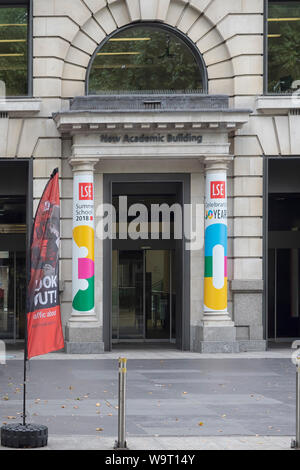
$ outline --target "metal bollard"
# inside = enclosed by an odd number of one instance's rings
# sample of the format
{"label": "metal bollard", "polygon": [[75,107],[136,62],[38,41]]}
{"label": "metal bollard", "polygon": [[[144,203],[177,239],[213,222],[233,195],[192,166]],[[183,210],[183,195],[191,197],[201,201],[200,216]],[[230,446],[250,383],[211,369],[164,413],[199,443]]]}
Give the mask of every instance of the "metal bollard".
{"label": "metal bollard", "polygon": [[118,411],[118,441],[116,442],[115,449],[127,449],[126,436],[126,385],[127,363],[127,358],[119,358],[119,388]]}
{"label": "metal bollard", "polygon": [[295,359],[296,365],[296,439],[292,440],[291,447],[294,449],[300,449],[300,354],[299,343],[297,340],[296,344],[297,343],[296,347],[298,347],[297,351],[293,355]]}

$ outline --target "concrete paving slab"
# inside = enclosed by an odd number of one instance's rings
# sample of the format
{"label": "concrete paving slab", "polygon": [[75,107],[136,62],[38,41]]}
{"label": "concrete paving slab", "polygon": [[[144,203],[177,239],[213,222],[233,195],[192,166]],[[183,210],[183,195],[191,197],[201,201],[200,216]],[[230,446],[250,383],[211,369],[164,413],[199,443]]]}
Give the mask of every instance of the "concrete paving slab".
{"label": "concrete paving slab", "polygon": [[[231,450],[290,450],[291,436],[273,437],[267,436],[223,437],[219,437],[213,436],[205,438],[193,437],[154,437],[148,436],[144,438],[135,436],[130,438],[127,442],[129,450],[128,455],[137,451],[167,451],[174,450],[175,455],[177,450],[190,451],[189,454],[193,456],[193,451],[210,450],[218,451]],[[73,436],[68,435],[64,436],[50,436],[48,440],[48,446],[40,449],[34,449],[43,451],[52,450],[99,450],[107,452],[107,456],[111,455],[114,449],[115,441],[109,438],[104,438],[100,436]],[[8,448],[0,447],[0,450],[11,450]]]}
{"label": "concrete paving slab", "polygon": [[[283,359],[266,357],[246,359],[226,356],[219,359],[215,357],[191,359],[132,359],[128,361],[127,386],[127,436],[133,446],[149,446],[155,449],[176,442],[179,450],[184,445],[223,446],[257,446],[257,442],[251,439],[260,436],[265,436],[262,447],[286,445],[285,436],[293,436],[295,429],[295,367],[288,356]],[[118,429],[118,363],[116,359],[74,359],[56,360],[52,354],[52,359],[34,360],[29,362],[27,403],[28,421],[48,425],[51,445],[72,445],[82,436],[90,436],[84,440],[86,446],[115,441]],[[15,359],[0,367],[0,425],[5,422],[17,422],[21,419],[22,399],[23,361]],[[218,444],[213,443],[212,435],[218,440]],[[228,441],[219,441],[227,436]]]}

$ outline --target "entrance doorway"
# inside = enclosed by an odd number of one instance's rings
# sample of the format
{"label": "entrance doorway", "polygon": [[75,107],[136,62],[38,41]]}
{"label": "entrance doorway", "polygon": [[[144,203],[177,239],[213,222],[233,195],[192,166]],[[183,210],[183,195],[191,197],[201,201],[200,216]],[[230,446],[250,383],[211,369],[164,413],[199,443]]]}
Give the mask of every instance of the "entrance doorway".
{"label": "entrance doorway", "polygon": [[282,339],[293,340],[300,337],[300,314],[299,310],[300,306],[299,297],[299,270],[300,252],[299,248],[271,248],[269,252],[269,310],[271,314],[269,320],[269,337],[277,341],[281,341]]}
{"label": "entrance doorway", "polygon": [[176,294],[173,280],[174,276],[174,252],[170,250],[157,250],[144,249],[140,250],[113,250],[113,292],[112,296],[113,302],[113,317],[112,321],[113,335],[113,341],[144,341],[175,342],[176,338]]}
{"label": "entrance doorway", "polygon": [[28,265],[27,254],[30,240],[28,234],[32,219],[32,196],[31,187],[32,181],[31,164],[27,161],[13,161],[9,160],[0,163],[0,282],[0,340],[13,343],[24,339],[26,315],[26,294]]}
{"label": "entrance doorway", "polygon": [[271,158],[268,164],[268,247],[266,255],[267,281],[267,293],[266,297],[267,315],[267,332],[269,341],[282,344],[284,342],[288,343],[300,338],[300,206],[300,184],[299,180],[300,164],[300,158]]}
{"label": "entrance doorway", "polygon": [[[178,216],[180,212],[177,208],[190,207],[190,174],[105,174],[103,178],[104,192],[104,202],[115,208],[115,230],[113,239],[107,237],[103,243],[104,256],[103,301],[104,317],[103,321],[105,350],[110,351],[115,343],[131,343],[137,347],[139,343],[153,348],[160,343],[182,350],[190,350],[190,251],[185,247],[186,243],[184,236],[177,237],[178,220],[183,225],[183,218]],[[165,214],[152,211],[153,205],[160,205]],[[137,216],[140,221],[136,232],[132,231]],[[139,236],[132,235],[139,232]],[[127,204],[123,201],[125,196]]]}

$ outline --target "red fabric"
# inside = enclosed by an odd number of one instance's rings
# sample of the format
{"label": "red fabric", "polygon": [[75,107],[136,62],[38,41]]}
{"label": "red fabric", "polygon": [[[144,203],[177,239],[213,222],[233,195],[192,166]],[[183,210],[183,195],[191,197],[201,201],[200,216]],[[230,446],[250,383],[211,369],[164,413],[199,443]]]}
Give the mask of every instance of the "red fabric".
{"label": "red fabric", "polygon": [[28,359],[35,356],[46,354],[50,352],[64,348],[64,342],[62,330],[59,297],[59,255],[60,233],[60,208],[58,172],[56,170],[49,181],[45,189],[37,210],[33,227],[31,249],[31,263],[30,280],[28,288],[27,303],[27,355]]}
{"label": "red fabric", "polygon": [[54,351],[56,351],[64,348],[64,341],[62,333],[60,307],[58,306],[52,308],[44,309],[40,311],[29,313],[27,318],[28,324],[28,340],[27,344],[28,350],[28,359]]}

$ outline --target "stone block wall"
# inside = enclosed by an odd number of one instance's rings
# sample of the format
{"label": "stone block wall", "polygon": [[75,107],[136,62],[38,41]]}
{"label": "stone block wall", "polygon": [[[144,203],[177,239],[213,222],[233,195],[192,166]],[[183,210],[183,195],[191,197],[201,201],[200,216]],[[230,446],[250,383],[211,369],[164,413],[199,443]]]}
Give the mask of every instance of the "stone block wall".
{"label": "stone block wall", "polygon": [[[60,172],[62,211],[61,274],[65,287],[62,297],[63,323],[67,320],[71,306],[72,173],[67,161],[72,152],[70,140],[65,140],[57,131],[52,114],[69,108],[69,98],[84,95],[87,69],[93,54],[100,43],[115,30],[134,21],[158,21],[172,26],[187,35],[199,48],[207,67],[209,94],[229,94],[231,107],[250,108],[253,112],[247,125],[233,135],[231,141],[232,153],[235,157],[229,175],[229,277],[230,281],[229,308],[236,323],[238,339],[245,340],[262,340],[263,217],[263,157],[273,155],[295,155],[299,153],[299,129],[300,116],[290,111],[287,106],[278,110],[275,103],[267,113],[257,105],[257,97],[263,95],[264,0],[71,0],[33,0],[33,99],[38,100],[40,110],[29,115],[24,111],[12,112],[0,119],[0,158],[33,158],[33,190],[35,210],[47,179],[53,168],[59,166]],[[242,301],[241,292],[249,297],[249,302]],[[149,162],[141,165],[141,171],[145,171]],[[195,307],[197,298],[190,301]],[[198,179],[196,171],[194,181]]]}
{"label": "stone block wall", "polygon": [[[62,277],[65,283],[62,299],[63,316],[67,318],[70,309],[71,289],[71,217],[72,175],[67,160],[71,152],[71,141],[63,142],[61,152],[61,137],[57,134],[52,118],[52,113],[68,107],[68,99],[85,93],[85,83],[88,64],[97,47],[108,35],[118,28],[137,20],[163,22],[176,28],[187,35],[196,45],[202,54],[207,67],[209,93],[221,93],[230,95],[232,106],[251,107],[257,94],[263,93],[263,0],[248,1],[244,0],[142,0],[72,0],[72,9],[68,0],[34,0],[34,37],[33,41],[34,59],[34,96],[42,100],[41,125],[43,132],[35,125],[37,121],[26,122],[25,139],[31,130],[36,134],[34,149],[21,147],[21,155],[34,156],[34,197],[37,202],[55,157],[61,166],[62,214]],[[229,189],[229,279],[262,279],[262,153],[255,134],[244,144],[240,136],[233,139],[232,150],[237,156],[228,179]],[[229,310],[233,312],[231,292],[229,292]],[[196,296],[192,301],[192,306],[197,304]],[[200,305],[194,308],[199,312]]]}

